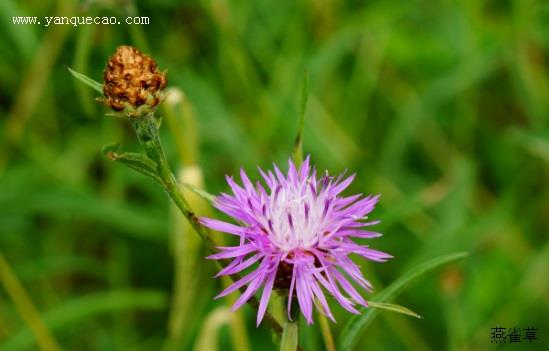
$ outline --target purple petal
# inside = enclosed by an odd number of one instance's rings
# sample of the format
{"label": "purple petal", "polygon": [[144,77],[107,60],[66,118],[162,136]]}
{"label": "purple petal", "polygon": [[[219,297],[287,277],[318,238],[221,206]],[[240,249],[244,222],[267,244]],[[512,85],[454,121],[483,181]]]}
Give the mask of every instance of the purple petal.
{"label": "purple petal", "polygon": [[249,253],[257,250],[255,243],[250,243],[244,245],[232,247],[218,247],[221,251],[221,252],[211,255],[206,258],[210,259],[223,259],[236,257],[240,256],[244,256]]}
{"label": "purple petal", "polygon": [[371,283],[364,278],[358,266],[352,262],[352,260],[347,257],[341,257],[337,258],[340,263],[340,267],[354,280],[364,288],[368,291],[372,291],[373,289]]}
{"label": "purple petal", "polygon": [[289,169],[288,170],[288,178],[289,182],[293,184],[297,184],[298,179],[298,175],[297,170],[294,163],[290,157],[288,160]]}
{"label": "purple petal", "polygon": [[342,192],[345,189],[352,183],[356,176],[356,174],[353,174],[340,183],[333,188],[331,190],[330,194],[333,196],[335,196]]}
{"label": "purple petal", "polygon": [[271,191],[273,191],[276,186],[276,181],[273,180],[270,174],[269,175],[263,171],[259,166],[258,169],[258,170],[260,174],[263,178],[265,182]]}
{"label": "purple petal", "polygon": [[366,302],[363,298],[346,278],[340,273],[335,269],[334,268],[331,272],[331,273],[335,278],[336,280],[341,286],[349,295],[349,296],[353,298],[355,302],[359,303],[357,304],[365,305]]}
{"label": "purple petal", "polygon": [[360,312],[353,307],[354,303],[346,298],[341,292],[337,286],[333,281],[333,278],[327,273],[328,280],[325,279],[321,274],[315,273],[315,277],[321,284],[325,289],[329,291],[343,308],[352,313],[357,314]]}
{"label": "purple petal", "polygon": [[[308,284],[307,279],[307,275],[303,272],[304,268],[302,268],[297,271],[298,272],[296,280],[296,293],[298,300],[299,305],[304,316],[308,324],[312,324],[312,293]],[[290,299],[288,303],[291,303]]]}
{"label": "purple petal", "polygon": [[267,308],[270,297],[272,293],[274,282],[276,276],[277,270],[274,268],[267,278],[266,284],[265,284],[259,306],[257,315],[256,324],[258,327],[261,322],[263,318]]}
{"label": "purple petal", "polygon": [[285,185],[287,182],[285,177],[278,167],[277,166],[277,165],[273,163],[273,167],[277,178],[280,184],[281,185]]}
{"label": "purple petal", "polygon": [[341,198],[337,198],[335,203],[338,208],[343,208],[348,205],[352,203],[358,199],[363,195],[361,194],[357,194],[350,196]]}
{"label": "purple petal", "polygon": [[381,236],[384,234],[377,232],[369,231],[357,229],[348,229],[338,230],[335,236],[348,236],[362,238],[376,238]]}
{"label": "purple petal", "polygon": [[255,271],[250,273],[234,283],[225,289],[213,299],[217,299],[225,296],[237,290],[257,277],[257,276],[262,272],[257,270]]}
{"label": "purple petal", "polygon": [[243,168],[241,168],[240,171],[241,181],[242,179],[243,184],[248,195],[250,195],[255,194],[255,190],[250,180],[245,172]]}
{"label": "purple petal", "polygon": [[334,296],[341,306],[351,313],[357,314],[360,312],[353,307],[354,304],[350,301],[342,294],[337,285],[334,281],[334,278],[331,273],[333,269],[324,259],[317,255],[317,257],[321,263],[325,270],[324,272],[327,278],[327,281],[321,273],[315,272],[315,277],[323,286],[327,290]]}
{"label": "purple petal", "polygon": [[203,225],[212,229],[223,232],[240,236],[244,234],[247,228],[240,227],[229,223],[214,219],[205,217],[199,218],[199,222]]}
{"label": "purple petal", "polygon": [[[250,257],[244,261],[240,260],[236,260],[232,262],[227,266],[217,273],[215,277],[218,277],[224,275],[231,275],[237,273],[238,273],[254,264],[256,262],[264,256],[261,254],[257,254],[251,257]],[[234,265],[232,264],[235,263]]]}
{"label": "purple petal", "polygon": [[261,271],[258,275],[258,276],[254,278],[248,286],[244,293],[238,298],[231,308],[233,312],[240,307],[249,300],[252,295],[257,291],[263,281],[265,274],[265,272]]}
{"label": "purple petal", "polygon": [[293,267],[291,283],[290,282],[290,287],[288,293],[288,300],[287,311],[288,319],[291,320],[291,310],[293,294],[295,286],[296,278],[296,266],[294,265]]}
{"label": "purple petal", "polygon": [[368,248],[369,247],[359,246],[357,244],[357,248],[354,252],[370,260],[380,262],[384,262],[393,257],[392,255],[376,250]]}
{"label": "purple petal", "polygon": [[310,155],[307,155],[305,159],[301,165],[299,169],[299,178],[300,182],[305,182],[309,174],[310,170]]}
{"label": "purple petal", "polygon": [[240,202],[244,202],[247,197],[247,195],[244,189],[236,183],[232,177],[228,176],[226,176],[226,180],[236,197]]}

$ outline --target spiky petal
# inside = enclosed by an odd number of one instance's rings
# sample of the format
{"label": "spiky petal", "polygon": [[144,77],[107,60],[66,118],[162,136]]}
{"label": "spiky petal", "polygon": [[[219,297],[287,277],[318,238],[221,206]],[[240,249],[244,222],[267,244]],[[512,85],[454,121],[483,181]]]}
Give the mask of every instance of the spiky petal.
{"label": "spiky petal", "polygon": [[239,224],[233,224],[209,218],[201,218],[201,223],[206,227],[240,237],[239,246],[219,247],[219,252],[208,257],[212,259],[232,259],[231,263],[219,272],[218,276],[246,272],[242,277],[217,296],[222,297],[242,287],[247,287],[232,308],[237,309],[262,288],[257,318],[258,326],[264,315],[273,289],[288,289],[288,315],[292,304],[292,299],[296,299],[302,313],[310,325],[313,320],[312,314],[314,302],[320,311],[333,320],[325,294],[332,295],[341,306],[350,312],[357,313],[356,305],[368,305],[356,288],[355,284],[370,292],[372,285],[363,277],[359,267],[349,258],[349,254],[356,254],[372,261],[384,262],[393,256],[356,243],[352,238],[376,238],[382,234],[364,229],[379,222],[366,220],[366,215],[374,209],[379,197],[355,195],[346,197],[340,194],[354,181],[354,175],[331,177],[326,173],[320,177],[310,165],[308,156],[299,169],[289,159],[289,171],[284,175],[275,164],[274,171],[259,170],[266,187],[259,181],[254,185],[244,171],[240,171],[242,186],[237,184],[231,177],[226,177],[233,194],[222,194],[216,198],[215,207],[233,218]]}

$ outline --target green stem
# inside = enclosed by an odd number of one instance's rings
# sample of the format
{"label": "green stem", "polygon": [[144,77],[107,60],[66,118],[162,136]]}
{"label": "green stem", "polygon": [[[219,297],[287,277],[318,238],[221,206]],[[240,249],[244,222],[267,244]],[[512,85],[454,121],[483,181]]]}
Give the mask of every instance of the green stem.
{"label": "green stem", "polygon": [[[203,196],[196,193],[201,191],[203,184],[202,171],[196,163],[198,151],[198,147],[196,119],[190,102],[185,97],[184,93],[177,88],[172,88],[168,93],[168,97],[163,105],[163,114],[179,151],[180,161],[184,167],[178,175],[178,183],[183,186],[183,195],[192,208],[200,213],[209,213],[210,205]],[[163,351],[176,350],[183,337],[190,308],[192,299],[196,292],[196,270],[199,269],[198,254],[200,244],[199,237],[185,235],[192,230],[187,220],[177,220],[178,227],[173,236],[174,249],[175,279],[172,308],[170,309],[169,338]],[[230,314],[229,326],[232,344],[232,348],[236,351],[250,351],[250,345],[242,309]],[[228,306],[232,305],[237,297],[229,297],[224,301]],[[231,283],[231,279],[223,279],[223,286],[228,287]],[[212,237],[218,243],[224,245],[222,238]],[[212,195],[208,201],[213,202],[214,198]],[[184,217],[178,213],[178,219]],[[185,190],[185,185],[190,185],[192,190],[187,186]]]}
{"label": "green stem", "polygon": [[326,351],[336,351],[334,340],[331,332],[329,323],[327,318],[324,314],[319,312],[318,314],[318,318],[321,331],[324,341],[326,349]]}
{"label": "green stem", "polygon": [[12,270],[9,264],[5,259],[2,253],[0,253],[0,280],[4,286],[8,294],[16,306],[20,314],[34,334],[37,343],[40,349],[44,351],[57,351],[61,349],[60,347],[44,323],[38,311],[32,301]]}
{"label": "green stem", "polygon": [[[205,227],[201,225],[197,217],[186,200],[170,168],[162,148],[158,131],[159,126],[159,122],[154,115],[154,112],[142,117],[130,119],[136,132],[137,137],[147,157],[153,161],[157,168],[156,170],[165,190],[176,205],[205,243],[209,250],[214,251],[217,246],[209,234],[209,232]],[[282,327],[278,322],[268,311],[264,316],[264,320],[276,334],[282,335]],[[248,300],[248,304],[257,311],[259,306],[259,302],[255,296]],[[240,280],[240,275],[235,274],[230,277],[234,281]],[[239,291],[244,292],[246,288],[242,287]],[[218,265],[221,263],[216,261]],[[221,261],[225,264],[227,262]]]}
{"label": "green stem", "polygon": [[283,332],[282,336],[281,341],[280,351],[293,351],[297,350],[298,340],[298,323],[294,322],[288,320],[284,323]]}
{"label": "green stem", "polygon": [[157,172],[161,179],[165,190],[195,230],[202,238],[210,250],[215,250],[215,245],[206,229],[200,224],[197,217],[184,197],[170,168],[160,143],[158,128],[158,122],[152,113],[141,118],[135,118],[131,119],[133,125],[138,139],[146,154],[157,166]]}
{"label": "green stem", "polygon": [[[299,323],[299,314],[297,308],[292,308],[293,313],[292,320],[290,320],[286,311],[282,311],[282,315],[284,316],[284,323],[281,341],[280,347],[280,351],[294,351],[298,350],[298,341],[299,331],[298,327]],[[285,306],[285,304],[282,305]]]}

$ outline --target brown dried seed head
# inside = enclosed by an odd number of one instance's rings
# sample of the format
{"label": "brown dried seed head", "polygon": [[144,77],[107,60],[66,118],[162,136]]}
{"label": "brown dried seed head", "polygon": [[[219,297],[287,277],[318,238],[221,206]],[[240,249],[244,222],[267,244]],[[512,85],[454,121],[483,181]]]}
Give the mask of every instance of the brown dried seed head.
{"label": "brown dried seed head", "polygon": [[152,108],[157,106],[161,99],[160,98],[161,91],[167,84],[165,73],[158,70],[155,60],[131,46],[120,46],[109,60],[104,73],[104,80],[103,91],[105,98],[105,103],[115,111],[123,111],[126,107],[135,108],[146,104]]}

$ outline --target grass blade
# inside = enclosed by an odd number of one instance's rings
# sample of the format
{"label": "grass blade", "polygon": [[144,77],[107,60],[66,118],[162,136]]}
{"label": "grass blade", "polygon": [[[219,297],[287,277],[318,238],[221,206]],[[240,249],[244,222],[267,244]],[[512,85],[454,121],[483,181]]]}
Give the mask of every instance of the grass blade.
{"label": "grass blade", "polygon": [[[44,321],[50,330],[55,331],[59,331],[66,327],[74,326],[98,315],[107,313],[114,314],[124,311],[137,309],[157,311],[165,309],[167,302],[167,297],[165,293],[161,291],[149,290],[110,290],[112,291],[100,292],[74,298],[68,300],[44,314]],[[33,342],[29,329],[23,328],[22,330],[5,340],[0,345],[0,349],[5,351],[27,349],[31,347]]]}
{"label": "grass blade", "polygon": [[[384,303],[394,298],[415,279],[441,266],[453,261],[466,257],[469,253],[461,252],[440,256],[428,261],[409,271],[391,284],[376,297],[376,303]],[[339,350],[353,350],[365,330],[378,314],[378,309],[362,309],[362,314],[354,316],[348,320],[344,327],[339,339]]]}
{"label": "grass blade", "polygon": [[302,138],[304,126],[304,118],[308,99],[309,89],[309,82],[308,73],[306,72],[304,76],[303,86],[302,90],[300,106],[299,124],[298,129],[297,135],[295,140],[293,153],[292,157],[297,167],[303,161]]}
{"label": "grass blade", "polygon": [[31,345],[35,340],[40,350],[56,351],[61,349],[56,340],[51,333],[50,329],[45,324],[39,312],[27,292],[13,272],[8,262],[0,252],[0,281],[6,290],[28,327],[30,337],[28,339]]}

